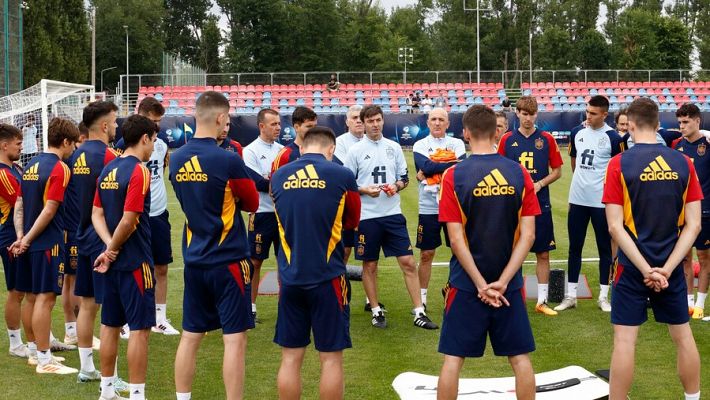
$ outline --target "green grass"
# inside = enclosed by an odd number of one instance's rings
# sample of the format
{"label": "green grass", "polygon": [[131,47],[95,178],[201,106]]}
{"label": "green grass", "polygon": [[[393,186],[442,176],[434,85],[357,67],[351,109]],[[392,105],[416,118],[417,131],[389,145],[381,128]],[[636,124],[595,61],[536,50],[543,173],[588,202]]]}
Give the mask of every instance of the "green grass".
{"label": "green grass", "polygon": [[[426,331],[413,327],[409,311],[411,307],[399,269],[393,259],[381,259],[379,287],[382,301],[387,304],[389,329],[382,331],[371,328],[369,315],[362,310],[364,295],[360,283],[353,283],[351,334],[354,348],[345,352],[346,399],[396,399],[391,383],[400,372],[411,371],[437,375],[443,358],[437,353],[438,331]],[[534,302],[527,302],[537,348],[531,357],[537,373],[570,365],[579,365],[591,371],[609,367],[612,346],[612,329],[608,316],[597,309],[595,300],[580,300],[578,310],[563,313],[554,319],[533,313]],[[650,321],[642,327],[637,349],[635,381],[630,394],[633,399],[682,399],[682,388],[676,377],[674,348],[665,326]],[[276,399],[277,395],[275,382],[280,359],[280,349],[272,342],[276,317],[277,297],[265,295],[258,300],[261,323],[249,335],[245,394],[247,399]],[[96,399],[98,383],[77,385],[74,376],[38,376],[23,361],[6,356],[0,356],[3,367],[0,376],[1,398]],[[174,398],[173,369],[175,351],[179,338],[151,335],[147,395],[152,400]],[[219,331],[205,337],[198,359],[198,370],[193,390],[194,398],[207,399],[224,398],[221,370],[222,345]],[[180,245],[183,216],[169,186],[173,246],[175,259],[169,277],[168,315],[176,326],[180,326],[183,283]],[[551,187],[554,220],[556,229],[557,249],[551,253],[551,259],[566,259],[568,247],[566,229],[567,196],[571,175],[569,167],[564,165],[562,178]],[[489,347],[484,358],[467,360],[461,376],[465,378],[511,376],[507,359],[493,356]],[[438,291],[447,281],[448,268],[434,267],[428,303],[430,317],[439,324],[442,318],[442,298]],[[319,367],[317,353],[310,349],[303,367],[304,399],[317,399]],[[415,238],[417,214],[417,189],[412,186],[402,193],[402,208],[409,222],[410,237]],[[707,363],[710,346],[710,323],[692,322],[702,360]],[[596,262],[582,265],[593,291],[598,294],[598,275]],[[54,333],[63,338],[63,323],[61,311],[58,306],[54,313]],[[583,257],[597,257],[591,229]],[[63,353],[69,366],[79,366],[77,352]],[[449,249],[440,249],[435,261],[449,261]],[[120,376],[127,377],[125,356],[119,358]],[[264,263],[265,270],[275,270],[273,257]],[[3,333],[0,337],[0,349],[7,349],[7,337]],[[710,381],[710,375],[706,366],[701,377],[706,382]],[[525,266],[525,274],[534,273],[534,266]],[[126,342],[121,342],[120,354],[125,355]],[[407,154],[412,172],[411,153]],[[3,290],[0,300],[4,302],[5,294]]]}

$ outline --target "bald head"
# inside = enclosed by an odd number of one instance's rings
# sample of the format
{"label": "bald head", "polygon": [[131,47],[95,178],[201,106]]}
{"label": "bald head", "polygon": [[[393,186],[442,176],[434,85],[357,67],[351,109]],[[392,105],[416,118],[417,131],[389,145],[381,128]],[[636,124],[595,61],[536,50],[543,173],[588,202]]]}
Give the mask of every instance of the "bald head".
{"label": "bald head", "polygon": [[442,108],[434,108],[429,112],[428,116],[427,125],[429,129],[431,135],[436,138],[440,138],[444,137],[449,126],[449,121],[448,114],[446,110]]}

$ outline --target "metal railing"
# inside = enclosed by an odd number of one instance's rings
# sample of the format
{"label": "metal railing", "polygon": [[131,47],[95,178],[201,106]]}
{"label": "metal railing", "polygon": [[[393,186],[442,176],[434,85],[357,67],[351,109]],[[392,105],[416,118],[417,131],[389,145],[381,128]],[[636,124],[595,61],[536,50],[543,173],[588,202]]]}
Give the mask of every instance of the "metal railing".
{"label": "metal railing", "polygon": [[[344,84],[407,83],[416,89],[418,84],[431,83],[477,83],[477,71],[467,70],[461,71],[381,71],[279,72],[214,73],[210,74],[194,73],[121,75],[116,94],[121,95],[130,103],[136,99],[141,87],[180,86],[188,82],[201,82],[200,86],[267,85],[292,85],[327,84],[332,74],[336,75],[338,81]],[[687,81],[710,80],[710,70],[532,70],[532,76],[530,70],[480,71],[480,83],[491,83],[502,84],[505,89],[520,90],[523,84],[537,82],[575,82],[587,84],[591,82],[640,82],[644,83],[668,81]]]}

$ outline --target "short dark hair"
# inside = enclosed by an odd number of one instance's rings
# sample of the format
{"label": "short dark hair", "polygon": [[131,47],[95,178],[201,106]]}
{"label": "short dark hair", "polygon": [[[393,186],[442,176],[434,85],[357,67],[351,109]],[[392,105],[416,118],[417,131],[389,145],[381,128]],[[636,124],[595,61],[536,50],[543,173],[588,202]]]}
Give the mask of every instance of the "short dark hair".
{"label": "short dark hair", "polygon": [[113,102],[107,101],[95,101],[88,104],[83,110],[82,122],[89,130],[95,122],[99,119],[113,112],[117,112],[118,108]]}
{"label": "short dark hair", "polygon": [[292,114],[292,124],[294,125],[298,124],[302,124],[307,121],[317,120],[317,115],[312,109],[303,106],[299,106],[295,108]]}
{"label": "short dark hair", "polygon": [[364,107],[363,108],[360,112],[360,119],[364,122],[366,118],[370,118],[375,116],[379,114],[383,116],[384,116],[384,114],[382,110],[379,106],[371,104]]}
{"label": "short dark hair", "polygon": [[659,113],[658,106],[653,101],[648,98],[636,98],[630,105],[627,110],[627,114],[629,121],[633,121],[636,126],[640,128],[647,128],[655,130],[658,126],[659,120]]}
{"label": "short dark hair", "polygon": [[278,112],[272,109],[268,108],[264,109],[262,109],[258,112],[257,117],[257,124],[265,122],[265,118],[267,114],[279,116]]}
{"label": "short dark hair", "polygon": [[688,117],[692,119],[701,118],[701,113],[699,108],[695,105],[691,103],[686,103],[681,106],[676,112],[676,117]]}
{"label": "short dark hair", "polygon": [[588,105],[593,107],[597,107],[603,109],[607,113],[610,105],[609,101],[605,96],[599,95],[595,95],[589,100]]}
{"label": "short dark hair", "polygon": [[151,136],[160,130],[158,126],[148,118],[138,114],[134,114],[125,119],[122,125],[122,136],[126,147],[130,147],[136,145],[144,134]]}
{"label": "short dark hair", "polygon": [[208,110],[214,109],[218,109],[225,110],[229,111],[230,107],[229,102],[224,95],[218,92],[214,91],[204,91],[198,98],[195,105],[195,114],[201,114]]}
{"label": "short dark hair", "polygon": [[332,129],[324,126],[317,126],[309,129],[305,134],[303,140],[303,145],[304,147],[312,144],[324,147],[336,144],[336,137]]}
{"label": "short dark hair", "polygon": [[473,105],[464,113],[463,120],[463,127],[468,130],[473,137],[480,139],[493,137],[495,133],[496,129],[497,116],[491,108],[483,105]]}
{"label": "short dark hair", "polygon": [[20,129],[13,125],[0,123],[0,142],[2,142],[14,139],[23,139],[23,135]]}
{"label": "short dark hair", "polygon": [[620,117],[623,116],[627,116],[628,118],[627,112],[627,108],[622,108],[616,113],[615,118],[615,123],[618,125]]}
{"label": "short dark hair", "polygon": [[80,135],[88,136],[88,129],[84,123],[83,124],[83,121],[78,124],[78,128]]}
{"label": "short dark hair", "polygon": [[72,143],[76,143],[79,138],[79,131],[75,123],[68,119],[56,117],[51,120],[48,127],[48,134],[47,139],[49,147],[57,148],[61,147],[65,139]]}
{"label": "short dark hair", "polygon": [[143,99],[140,103],[138,107],[138,114],[147,116],[149,112],[157,116],[163,116],[165,113],[165,108],[155,97],[149,96]]}

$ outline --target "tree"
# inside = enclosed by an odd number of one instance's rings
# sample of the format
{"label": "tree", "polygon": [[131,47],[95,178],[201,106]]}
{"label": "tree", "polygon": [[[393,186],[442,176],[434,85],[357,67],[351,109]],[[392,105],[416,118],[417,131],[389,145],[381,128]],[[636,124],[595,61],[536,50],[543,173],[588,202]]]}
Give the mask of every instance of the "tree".
{"label": "tree", "polygon": [[[163,0],[123,0],[119,2],[112,0],[92,0],[92,4],[96,7],[96,48],[97,72],[104,68],[117,67],[117,69],[106,73],[104,77],[107,86],[118,83],[119,75],[126,73],[125,66],[125,61],[126,50],[124,25],[128,27],[129,62],[131,75],[144,74],[157,74],[161,72],[162,62],[162,56],[165,46],[162,21],[165,13]],[[146,79],[140,82],[144,85],[159,85],[163,83],[158,80],[150,81]],[[131,91],[137,92],[138,80],[131,79]]]}
{"label": "tree", "polygon": [[536,57],[533,60],[535,66],[544,69],[570,69],[574,66],[572,56],[574,52],[571,37],[569,31],[557,26],[552,26],[545,29],[540,37],[533,41],[533,46]]}
{"label": "tree", "polygon": [[27,86],[31,86],[44,78],[81,83],[90,83],[89,27],[83,2],[79,0],[28,0],[24,12],[23,42],[24,48],[24,79]]}
{"label": "tree", "polygon": [[610,47],[602,33],[594,29],[589,29],[583,33],[575,48],[577,52],[577,58],[578,62],[577,66],[583,69],[606,69],[610,68],[610,58],[611,54]]}
{"label": "tree", "polygon": [[208,13],[212,3],[211,0],[164,0],[166,12],[163,22],[166,37],[171,39],[166,41],[165,46],[166,50],[174,54],[179,54],[180,57],[204,69],[208,69],[202,49],[203,45],[202,37],[202,33],[208,20]]}
{"label": "tree", "polygon": [[215,73],[220,71],[220,60],[219,47],[222,42],[222,34],[218,24],[218,18],[214,15],[209,15],[206,22],[202,28],[201,34],[200,51],[200,58],[198,65],[203,68],[209,73]]}

